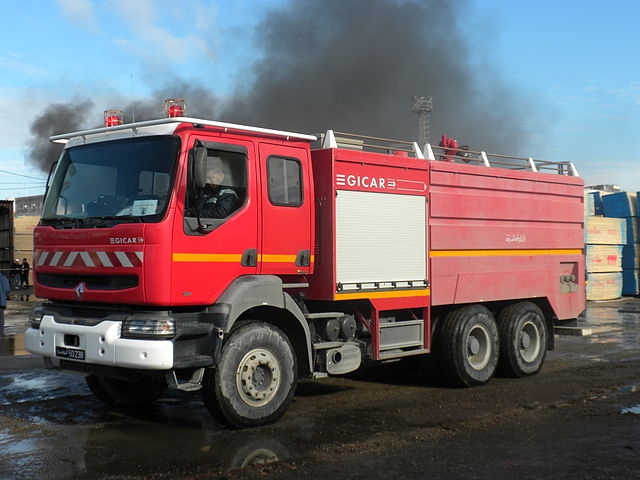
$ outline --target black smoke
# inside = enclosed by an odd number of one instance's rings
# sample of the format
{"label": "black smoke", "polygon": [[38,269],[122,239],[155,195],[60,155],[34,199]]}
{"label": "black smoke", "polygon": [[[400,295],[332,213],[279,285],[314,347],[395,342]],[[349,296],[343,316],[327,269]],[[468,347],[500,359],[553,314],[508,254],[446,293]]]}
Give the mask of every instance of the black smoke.
{"label": "black smoke", "polygon": [[130,103],[124,108],[125,122],[139,121],[143,121],[161,118],[165,116],[163,100],[178,97],[186,100],[187,115],[198,118],[213,119],[216,113],[219,102],[213,93],[205,88],[197,85],[198,82],[189,82],[179,79],[172,79],[164,86],[155,90],[148,99],[138,100]]}
{"label": "black smoke", "polygon": [[52,104],[46,107],[42,112],[30,125],[30,132],[32,136],[27,152],[27,160],[31,163],[47,173],[51,166],[58,159],[63,145],[47,141],[50,136],[77,131],[82,129],[87,116],[93,106],[92,102],[88,100],[80,100],[65,104]]}
{"label": "black smoke", "polygon": [[279,10],[271,11],[258,27],[262,56],[253,66],[249,81],[239,89],[223,115],[229,120],[316,134],[328,128],[350,132],[417,141],[417,116],[412,111],[412,95],[432,96],[434,107],[431,117],[431,142],[437,144],[441,133],[451,136],[473,148],[502,153],[513,153],[526,132],[526,118],[530,113],[523,96],[508,88],[486,61],[490,56],[490,30],[475,29],[471,18],[472,4],[466,0],[326,0],[319,2],[292,0]]}
{"label": "black smoke", "polygon": [[[63,146],[49,141],[50,136],[74,132],[85,129],[102,127],[102,111],[98,111],[89,99],[72,101],[68,104],[52,104],[46,107],[30,125],[31,138],[27,149],[26,158],[27,162],[43,171],[48,172],[52,164],[58,160]],[[190,85],[185,81],[173,78],[166,86],[156,90],[148,98],[140,99],[125,104],[122,109],[125,122],[137,122],[161,118],[165,115],[163,99],[176,97],[176,92],[183,96],[187,102],[191,99],[193,103],[187,103],[187,115],[204,118],[213,118],[216,106],[218,102],[211,92],[202,87]],[[114,99],[109,105],[123,105],[122,99]]]}
{"label": "black smoke", "polygon": [[[163,116],[161,99],[179,96],[186,99],[188,115],[308,133],[319,133],[327,129],[407,140],[418,140],[418,117],[412,111],[412,95],[432,96],[434,109],[431,115],[431,143],[437,144],[443,133],[476,150],[515,154],[530,131],[528,120],[533,115],[524,95],[507,85],[497,69],[491,66],[491,31],[473,24],[473,3],[469,0],[324,0],[320,2],[291,0],[280,7],[269,10],[256,27],[255,61],[237,73],[236,90],[226,98],[206,87],[206,78],[194,81],[169,79],[147,99],[136,100],[125,108],[125,121],[139,121]],[[70,131],[52,111],[52,105],[32,125],[33,142],[46,142],[48,134]],[[58,157],[48,156],[47,149],[35,147],[29,151],[28,161],[45,169]]]}

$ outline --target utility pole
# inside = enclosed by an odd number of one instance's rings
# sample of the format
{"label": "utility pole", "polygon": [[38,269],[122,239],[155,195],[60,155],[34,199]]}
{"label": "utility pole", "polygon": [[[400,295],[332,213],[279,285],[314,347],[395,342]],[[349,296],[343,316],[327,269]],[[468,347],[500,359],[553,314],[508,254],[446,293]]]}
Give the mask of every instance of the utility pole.
{"label": "utility pole", "polygon": [[413,96],[412,98],[414,102],[413,108],[413,112],[418,115],[418,139],[419,145],[423,146],[430,141],[429,125],[430,115],[433,109],[432,100],[432,96]]}

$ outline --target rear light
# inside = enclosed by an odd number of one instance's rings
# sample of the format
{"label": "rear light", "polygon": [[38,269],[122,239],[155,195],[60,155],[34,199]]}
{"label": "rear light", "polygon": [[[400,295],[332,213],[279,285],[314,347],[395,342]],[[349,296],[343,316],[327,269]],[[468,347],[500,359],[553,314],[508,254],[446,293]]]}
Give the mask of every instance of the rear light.
{"label": "rear light", "polygon": [[186,116],[186,105],[184,99],[180,98],[173,98],[164,100],[166,116],[170,118],[177,117],[182,117]]}
{"label": "rear light", "polygon": [[122,328],[122,338],[166,339],[174,337],[176,332],[175,323],[175,319],[165,314],[160,313],[157,315],[148,314],[140,315],[134,315],[126,318],[123,323]]}
{"label": "rear light", "polygon": [[117,126],[123,124],[123,111],[115,109],[104,110],[104,125],[108,127]]}

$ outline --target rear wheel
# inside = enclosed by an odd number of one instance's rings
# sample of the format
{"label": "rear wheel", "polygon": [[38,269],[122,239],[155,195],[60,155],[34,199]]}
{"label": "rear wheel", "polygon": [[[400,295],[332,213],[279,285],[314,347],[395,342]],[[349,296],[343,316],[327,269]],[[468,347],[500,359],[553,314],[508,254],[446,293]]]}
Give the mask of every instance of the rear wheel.
{"label": "rear wheel", "polygon": [[539,372],[545,362],[547,347],[547,329],[543,314],[538,306],[530,302],[522,302],[507,306],[498,317],[498,322],[500,338],[500,358],[498,366],[499,373],[503,375],[517,378],[532,375]]}
{"label": "rear wheel", "polygon": [[270,324],[262,322],[249,322],[233,331],[223,346],[220,360],[214,369],[209,369],[204,377],[203,392],[204,402],[211,414],[219,421],[233,428],[250,427],[272,423],[284,413],[294,394],[297,380],[297,373],[295,359],[290,342],[281,330]]}
{"label": "rear wheel", "polygon": [[86,382],[90,390],[99,400],[108,405],[133,406],[140,406],[152,403],[162,396],[168,387],[164,379],[151,377],[138,381],[130,381],[94,375],[90,375],[86,377]]}
{"label": "rear wheel", "polygon": [[497,366],[499,345],[497,325],[491,312],[482,305],[469,305],[450,312],[445,318],[441,326],[437,340],[438,360],[441,372],[448,383],[455,386],[466,387],[481,385],[487,382],[494,374]]}

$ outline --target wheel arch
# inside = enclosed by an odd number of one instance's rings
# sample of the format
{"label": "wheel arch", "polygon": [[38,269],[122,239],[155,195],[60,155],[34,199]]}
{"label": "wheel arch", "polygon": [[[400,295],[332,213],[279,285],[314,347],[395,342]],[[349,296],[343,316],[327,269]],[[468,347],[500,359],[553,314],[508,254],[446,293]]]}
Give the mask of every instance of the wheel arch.
{"label": "wheel arch", "polygon": [[277,326],[288,338],[292,345],[298,366],[298,376],[311,374],[313,365],[311,347],[311,335],[307,321],[299,307],[290,295],[283,291],[283,285],[280,277],[268,275],[252,275],[238,278],[227,288],[217,303],[226,305],[229,310],[222,325],[218,325],[223,331],[225,336],[237,325],[250,320],[263,321]]}
{"label": "wheel arch", "polygon": [[257,306],[246,311],[237,318],[232,329],[248,321],[261,321],[272,324],[280,329],[287,337],[291,343],[298,367],[298,376],[304,376],[311,373],[310,351],[308,345],[309,336],[308,327],[306,332],[298,318],[290,310],[268,306]]}

